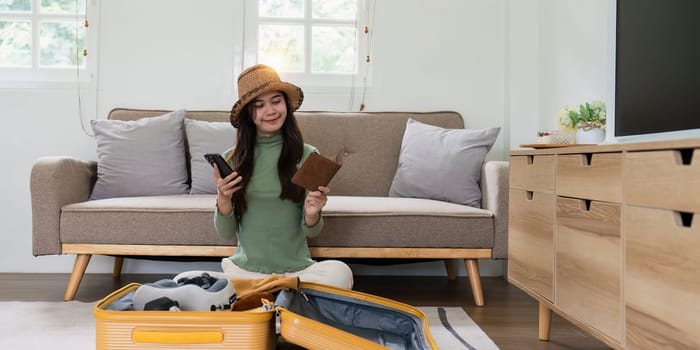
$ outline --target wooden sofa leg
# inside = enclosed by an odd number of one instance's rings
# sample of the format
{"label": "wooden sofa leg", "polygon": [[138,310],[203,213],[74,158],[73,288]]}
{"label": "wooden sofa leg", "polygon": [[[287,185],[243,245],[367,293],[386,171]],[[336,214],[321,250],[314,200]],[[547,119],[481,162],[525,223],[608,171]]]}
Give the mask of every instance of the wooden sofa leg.
{"label": "wooden sofa leg", "polygon": [[484,306],[484,301],[482,288],[480,278],[478,263],[478,259],[465,259],[465,264],[468,274],[469,279],[473,294],[474,301],[477,306]]}
{"label": "wooden sofa leg", "polygon": [[121,276],[122,266],[123,268],[124,257],[120,256],[115,256],[114,259],[114,263],[112,277],[114,278],[118,278]]}
{"label": "wooden sofa leg", "polygon": [[91,258],[91,254],[77,254],[76,257],[71,275],[69,279],[67,288],[64,297],[64,301],[69,301],[73,300],[77,292],[79,286],[86,270],[88,264]]}
{"label": "wooden sofa leg", "polygon": [[457,271],[456,264],[454,259],[444,259],[444,262],[447,273],[448,280],[452,281],[456,280],[457,275]]}

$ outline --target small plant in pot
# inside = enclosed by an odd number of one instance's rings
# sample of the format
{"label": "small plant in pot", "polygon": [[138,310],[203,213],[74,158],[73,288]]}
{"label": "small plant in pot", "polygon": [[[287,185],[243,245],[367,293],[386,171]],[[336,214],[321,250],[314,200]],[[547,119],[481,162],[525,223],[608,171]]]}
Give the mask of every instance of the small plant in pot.
{"label": "small plant in pot", "polygon": [[566,107],[560,110],[558,114],[559,124],[562,129],[576,129],[576,143],[583,144],[597,144],[603,142],[605,138],[606,108],[604,101],[591,101],[580,105],[576,108],[572,107]]}

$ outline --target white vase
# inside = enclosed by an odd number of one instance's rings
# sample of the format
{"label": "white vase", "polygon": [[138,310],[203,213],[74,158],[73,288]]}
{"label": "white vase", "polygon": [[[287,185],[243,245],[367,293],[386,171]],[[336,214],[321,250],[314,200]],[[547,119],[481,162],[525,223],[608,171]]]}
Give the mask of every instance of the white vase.
{"label": "white vase", "polygon": [[582,128],[578,128],[576,132],[576,144],[598,144],[603,142],[605,138],[605,131],[600,128],[590,128],[589,130],[585,130]]}

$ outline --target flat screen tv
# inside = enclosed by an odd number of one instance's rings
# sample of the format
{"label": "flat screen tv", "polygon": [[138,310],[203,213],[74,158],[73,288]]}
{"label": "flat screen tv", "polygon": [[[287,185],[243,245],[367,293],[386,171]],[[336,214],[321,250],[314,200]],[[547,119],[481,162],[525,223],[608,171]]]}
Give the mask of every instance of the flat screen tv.
{"label": "flat screen tv", "polygon": [[614,37],[615,60],[614,89],[614,112],[611,117],[615,137],[624,140],[624,137],[693,130],[698,132],[692,136],[700,135],[700,0],[617,0],[616,9],[616,31]]}

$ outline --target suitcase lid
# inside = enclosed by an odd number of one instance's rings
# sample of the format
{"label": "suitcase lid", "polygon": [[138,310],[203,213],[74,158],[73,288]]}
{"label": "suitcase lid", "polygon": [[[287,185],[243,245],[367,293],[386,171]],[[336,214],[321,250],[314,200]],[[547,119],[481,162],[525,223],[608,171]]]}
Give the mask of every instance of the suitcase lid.
{"label": "suitcase lid", "polygon": [[438,348],[431,335],[427,318],[420,310],[410,305],[393,300],[361,292],[313,283],[302,282],[298,290],[285,290],[280,292],[276,299],[274,306],[280,319],[280,333],[288,341],[308,349],[412,349],[421,350]]}

